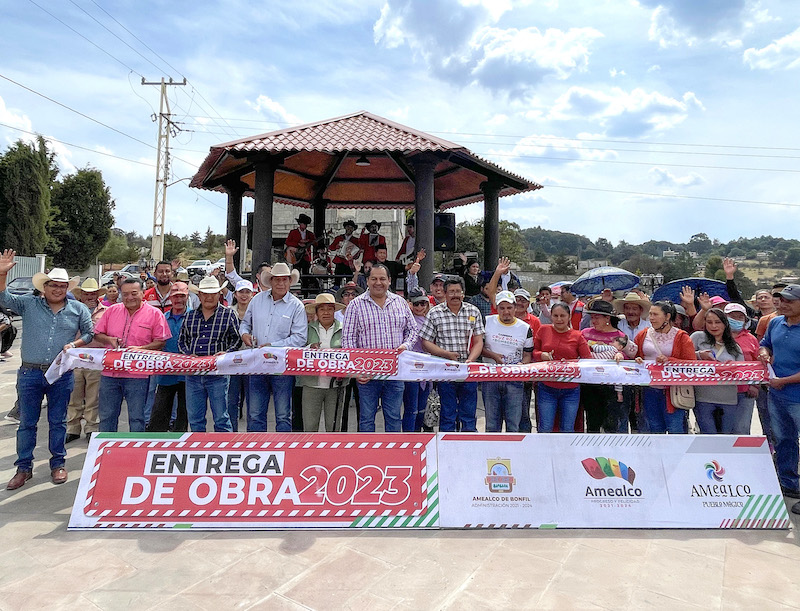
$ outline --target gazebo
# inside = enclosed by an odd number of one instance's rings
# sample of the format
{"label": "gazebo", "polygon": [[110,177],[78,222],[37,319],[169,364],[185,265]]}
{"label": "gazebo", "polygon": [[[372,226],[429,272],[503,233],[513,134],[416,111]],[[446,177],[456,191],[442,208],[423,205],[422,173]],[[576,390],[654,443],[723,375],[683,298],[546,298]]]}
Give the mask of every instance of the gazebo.
{"label": "gazebo", "polygon": [[[240,232],[243,195],[255,198],[253,222],[253,261],[271,261],[273,201],[313,210],[314,230],[319,236],[323,233],[326,208],[415,208],[417,246],[432,254],[434,248],[434,212],[484,200],[485,269],[494,269],[499,257],[499,197],[539,189],[543,186],[510,172],[474,154],[465,147],[364,111],[272,132],[213,146],[189,186],[228,193],[227,236],[236,239]],[[420,279],[423,286],[427,286],[433,272],[433,258],[423,260]]]}

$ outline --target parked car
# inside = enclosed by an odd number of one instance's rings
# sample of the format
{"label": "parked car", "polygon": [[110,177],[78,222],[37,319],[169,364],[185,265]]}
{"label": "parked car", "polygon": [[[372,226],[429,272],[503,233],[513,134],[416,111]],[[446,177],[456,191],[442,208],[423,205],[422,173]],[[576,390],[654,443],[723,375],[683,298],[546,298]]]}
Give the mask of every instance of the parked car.
{"label": "parked car", "polygon": [[187,272],[190,277],[196,274],[198,274],[202,276],[207,274],[213,266],[211,260],[197,260],[190,264],[187,268]]}
{"label": "parked car", "polygon": [[134,277],[138,278],[138,272],[136,274],[124,271],[110,271],[103,274],[100,279],[100,285],[103,286],[114,280],[114,274],[121,274],[125,278],[130,278]]}
{"label": "parked car", "polygon": [[131,263],[124,266],[120,271],[127,272],[133,275],[138,275],[142,268],[139,264],[135,264]]}

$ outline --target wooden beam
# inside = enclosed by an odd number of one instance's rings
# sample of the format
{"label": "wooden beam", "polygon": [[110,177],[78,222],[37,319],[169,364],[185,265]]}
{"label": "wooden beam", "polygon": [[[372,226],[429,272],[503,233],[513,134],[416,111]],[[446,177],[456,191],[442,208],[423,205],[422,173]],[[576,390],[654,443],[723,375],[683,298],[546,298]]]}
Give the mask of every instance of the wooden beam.
{"label": "wooden beam", "polygon": [[394,161],[394,162],[401,171],[412,184],[415,182],[414,172],[408,164],[401,153],[397,152],[386,152],[387,156]]}
{"label": "wooden beam", "polygon": [[341,165],[348,155],[348,151],[345,151],[338,154],[327,172],[322,177],[317,179],[318,181],[317,185],[311,199],[316,200],[321,199],[325,191],[328,187],[338,171]]}

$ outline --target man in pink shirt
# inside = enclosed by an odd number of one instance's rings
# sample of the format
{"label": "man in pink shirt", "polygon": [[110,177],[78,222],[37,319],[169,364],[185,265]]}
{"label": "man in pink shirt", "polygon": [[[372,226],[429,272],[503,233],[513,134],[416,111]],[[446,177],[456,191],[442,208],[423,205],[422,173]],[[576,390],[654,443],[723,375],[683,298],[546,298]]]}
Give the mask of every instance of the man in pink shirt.
{"label": "man in pink shirt", "polygon": [[[126,279],[121,286],[122,303],[113,305],[107,309],[95,328],[95,339],[111,348],[136,348],[160,351],[171,334],[163,313],[158,309],[144,302],[141,282],[137,279]],[[144,432],[147,419],[145,409],[149,381],[147,373],[103,372],[100,383],[99,428],[100,432],[117,432],[123,398],[127,402],[130,432]]]}

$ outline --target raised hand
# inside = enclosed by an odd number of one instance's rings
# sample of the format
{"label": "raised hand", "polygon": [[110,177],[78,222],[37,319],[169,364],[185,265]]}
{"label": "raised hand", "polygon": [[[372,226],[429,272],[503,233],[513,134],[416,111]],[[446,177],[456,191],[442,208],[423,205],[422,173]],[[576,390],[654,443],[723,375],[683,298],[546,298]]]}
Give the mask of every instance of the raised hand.
{"label": "raised hand", "polygon": [[698,300],[700,304],[702,310],[708,310],[712,308],[711,300],[710,296],[705,292],[698,295]]}
{"label": "raised hand", "polygon": [[8,273],[16,264],[15,257],[16,254],[14,250],[10,249],[6,249],[0,253],[0,274],[4,275]]}
{"label": "raised hand", "polygon": [[177,258],[171,261],[171,268],[174,272],[175,271],[180,267],[181,267],[181,260]]}
{"label": "raised hand", "polygon": [[230,239],[225,242],[225,253],[226,257],[231,257],[237,253],[239,249],[236,245],[235,240]]}
{"label": "raised hand", "polygon": [[425,259],[426,255],[426,252],[424,248],[422,248],[417,252],[416,257],[416,262],[418,263]]}
{"label": "raised hand", "polygon": [[496,269],[496,271],[499,271],[501,275],[508,273],[510,266],[510,259],[507,257],[501,257],[498,262]]}
{"label": "raised hand", "polygon": [[733,259],[729,257],[723,258],[723,270],[726,275],[726,279],[731,280],[734,278],[734,275],[737,270],[737,265]]}
{"label": "raised hand", "polygon": [[681,288],[680,298],[682,303],[687,304],[694,304],[695,295],[695,291],[689,286],[685,286]]}

